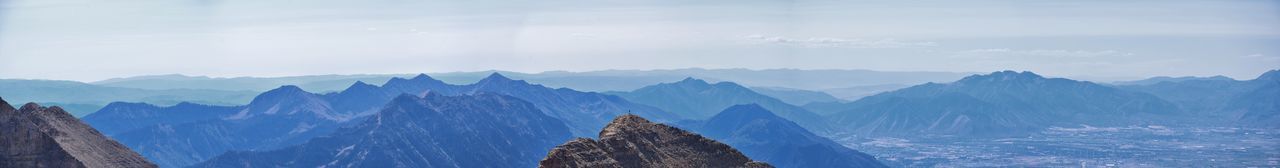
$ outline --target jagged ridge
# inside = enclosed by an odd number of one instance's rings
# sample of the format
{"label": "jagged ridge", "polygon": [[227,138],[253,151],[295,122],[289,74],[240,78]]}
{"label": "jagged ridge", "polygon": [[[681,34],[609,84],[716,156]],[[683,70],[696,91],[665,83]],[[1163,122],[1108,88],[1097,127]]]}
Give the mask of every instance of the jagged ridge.
{"label": "jagged ridge", "polygon": [[627,114],[617,117],[600,132],[598,141],[584,138],[580,138],[570,141],[551,150],[546,158],[541,161],[539,167],[553,168],[566,167],[773,167],[765,163],[753,161],[732,147],[680,129],[662,124],[653,123],[639,116]]}
{"label": "jagged ridge", "polygon": [[104,136],[57,106],[46,108],[34,103],[28,103],[16,110],[0,98],[0,167],[157,167],[124,146]]}

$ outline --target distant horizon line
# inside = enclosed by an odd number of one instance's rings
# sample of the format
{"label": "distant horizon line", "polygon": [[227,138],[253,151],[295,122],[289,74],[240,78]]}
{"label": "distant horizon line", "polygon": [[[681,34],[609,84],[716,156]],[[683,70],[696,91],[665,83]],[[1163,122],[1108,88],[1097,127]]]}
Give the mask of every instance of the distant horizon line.
{"label": "distant horizon line", "polygon": [[[816,69],[792,68],[712,68],[688,67],[686,68],[629,69],[608,69],[579,71],[565,70],[550,70],[533,72],[495,69],[471,71],[416,72],[386,73],[363,73],[341,74],[336,73],[320,74],[265,75],[261,76],[247,76],[243,75],[231,76],[203,75],[193,75],[178,73],[154,74],[148,74],[119,77],[112,77],[104,79],[87,81],[86,80],[54,79],[12,78],[0,78],[6,80],[37,80],[60,81],[71,81],[85,83],[94,83],[135,78],[153,77],[174,76],[197,78],[220,79],[255,78],[278,78],[301,77],[330,76],[366,76],[389,75],[446,74],[485,73],[505,73],[503,74],[515,73],[521,75],[536,75],[554,73],[589,73],[619,71],[665,71],[698,70],[716,71],[723,70],[768,71],[856,71],[902,73],[947,73],[973,75],[1004,71],[1032,72],[1037,74],[1044,75],[1036,71],[1007,69],[984,72],[931,71],[927,70],[916,71],[904,70],[847,69],[820,68]],[[1082,80],[1088,80],[1079,78],[1108,78],[1112,79],[1098,82],[1109,82],[1132,81],[1164,77],[1171,78],[1177,78],[1194,77],[1199,78],[1224,77],[1236,80],[1247,80],[1251,79],[1236,78],[1219,74],[1206,76],[1184,75],[1177,76],[1163,75],[1147,76],[1143,77],[1135,76],[1101,76],[1073,75],[1062,76],[1056,75],[1046,75],[1050,77],[1058,77]],[[1264,71],[1257,74],[1259,75],[1268,72]],[[1280,69],[1274,69],[1269,71],[1280,70]]]}
{"label": "distant horizon line", "polygon": [[362,73],[340,74],[336,73],[318,74],[301,74],[279,75],[248,76],[244,75],[230,75],[226,76],[212,75],[195,75],[179,73],[146,74],[136,75],[129,75],[121,77],[113,77],[97,80],[48,79],[22,78],[8,78],[0,77],[0,79],[23,80],[73,81],[87,83],[93,83],[113,80],[135,78],[148,77],[175,76],[220,79],[249,78],[276,78],[299,77],[322,76],[350,76],[373,75],[402,75],[431,74],[450,74],[473,73],[490,73],[495,72],[504,73],[516,73],[530,75],[553,73],[586,73],[616,71],[667,71],[690,70],[736,70],[759,71],[786,70],[813,71],[858,71],[881,72],[910,73],[944,73],[971,74],[990,73],[988,72],[965,72],[943,71],[911,71],[860,69],[841,69],[825,68],[815,69],[793,68],[762,68],[758,69],[752,68],[710,68],[689,67],[685,68],[668,68],[646,69],[608,69],[577,71],[565,70],[550,70],[533,72],[523,71],[491,69],[487,70],[463,71],[409,72],[373,73]]}

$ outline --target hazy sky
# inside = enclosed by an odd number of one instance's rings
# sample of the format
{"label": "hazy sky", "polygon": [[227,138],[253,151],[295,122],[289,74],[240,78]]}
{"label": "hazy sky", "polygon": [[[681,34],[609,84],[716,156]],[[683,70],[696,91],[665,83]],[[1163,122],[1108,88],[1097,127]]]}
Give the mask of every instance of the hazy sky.
{"label": "hazy sky", "polygon": [[492,69],[531,72],[554,70],[584,71],[610,69],[735,68],[864,69],[898,71],[950,71],[979,72],[1009,69],[1034,71],[1045,75],[1107,79],[1124,79],[1154,76],[1221,75],[1250,80],[1266,70],[1280,68],[1280,1],[1243,0],[1175,1],[1163,0],[1141,1],[966,1],[944,2],[910,1],[809,1],[802,0],[662,1],[643,0],[535,1],[321,0],[0,0],[0,78],[29,78],[92,81],[115,77],[174,73],[215,76],[274,76],[320,74],[403,73],[488,70]]}

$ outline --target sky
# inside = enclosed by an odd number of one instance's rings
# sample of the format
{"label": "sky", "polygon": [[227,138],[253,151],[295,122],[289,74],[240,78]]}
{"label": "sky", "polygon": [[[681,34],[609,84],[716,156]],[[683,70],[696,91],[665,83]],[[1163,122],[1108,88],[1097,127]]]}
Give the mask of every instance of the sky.
{"label": "sky", "polygon": [[988,1],[729,0],[685,1],[651,0],[534,1],[512,0],[499,1],[485,0],[451,1],[417,0],[0,0],[0,78],[92,81],[137,75],[179,74],[221,77],[404,73],[500,70],[524,72],[624,69],[729,68],[863,69],[889,71],[985,72],[1003,70],[1025,70],[1047,75],[1097,80],[1125,80],[1159,76],[1201,76],[1224,75],[1238,79],[1251,79],[1268,70],[1280,67],[1280,1],[1261,0],[1201,1],[1168,0]]}

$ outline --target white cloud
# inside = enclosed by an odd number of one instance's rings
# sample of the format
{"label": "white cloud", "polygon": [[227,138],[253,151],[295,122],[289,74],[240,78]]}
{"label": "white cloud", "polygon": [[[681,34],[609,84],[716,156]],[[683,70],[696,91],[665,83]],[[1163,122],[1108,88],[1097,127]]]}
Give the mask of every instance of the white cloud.
{"label": "white cloud", "polygon": [[993,48],[989,49],[976,49],[956,52],[955,57],[970,58],[997,58],[1004,57],[1027,56],[1038,56],[1064,58],[1086,58],[1109,57],[1123,57],[1135,55],[1133,53],[1111,50],[1101,50],[1097,51],[1085,50],[1049,50],[1043,49],[1023,50],[1019,50],[1004,48]]}
{"label": "white cloud", "polygon": [[572,38],[585,39],[595,39],[600,38],[600,36],[595,34],[585,33],[570,33],[568,36]]}
{"label": "white cloud", "polygon": [[745,37],[753,43],[768,44],[772,44],[813,48],[899,48],[922,47],[930,47],[938,45],[933,42],[926,42],[904,41],[893,39],[866,39],[856,38],[848,39],[844,38],[822,37],[800,38],[792,38],[780,36],[750,35]]}
{"label": "white cloud", "polygon": [[1253,59],[1258,59],[1264,61],[1280,61],[1280,56],[1270,56],[1262,54],[1252,54],[1248,55],[1242,57],[1244,58]]}

